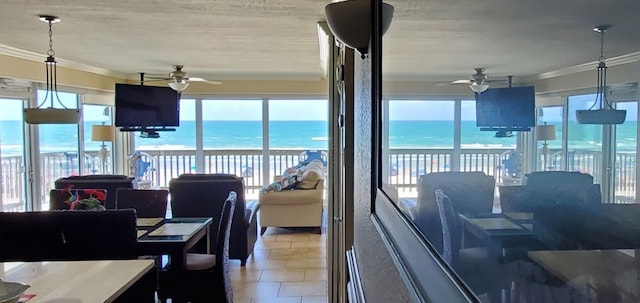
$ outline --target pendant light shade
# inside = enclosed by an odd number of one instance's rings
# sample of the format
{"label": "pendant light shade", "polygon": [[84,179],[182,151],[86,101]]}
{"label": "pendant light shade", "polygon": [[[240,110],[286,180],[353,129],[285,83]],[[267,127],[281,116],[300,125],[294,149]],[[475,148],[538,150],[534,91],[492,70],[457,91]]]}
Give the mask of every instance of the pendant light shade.
{"label": "pendant light shade", "polygon": [[[59,100],[57,89],[57,63],[55,59],[55,51],[53,50],[52,33],[52,24],[60,21],[60,19],[54,16],[42,15],[38,17],[40,20],[48,23],[49,27],[49,48],[45,62],[46,72],[46,94],[43,101],[35,108],[28,108],[24,110],[24,121],[29,124],[76,124],[80,121],[81,115],[79,109],[74,109],[68,108]],[[54,108],[54,98],[60,104],[62,108]],[[44,107],[48,103],[49,107]]]}

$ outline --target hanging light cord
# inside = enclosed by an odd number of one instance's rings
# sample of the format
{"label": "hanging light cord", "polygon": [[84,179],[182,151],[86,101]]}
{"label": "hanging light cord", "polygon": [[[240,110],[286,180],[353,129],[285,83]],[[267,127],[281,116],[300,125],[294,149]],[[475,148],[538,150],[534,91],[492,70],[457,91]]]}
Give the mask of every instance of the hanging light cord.
{"label": "hanging light cord", "polygon": [[46,94],[42,102],[38,106],[39,109],[41,107],[46,103],[49,98],[51,108],[54,108],[54,96],[57,101],[64,109],[69,109],[60,101],[57,90],[57,63],[55,59],[55,52],[53,49],[52,33],[53,35],[52,28],[53,18],[47,20],[49,28],[48,34],[49,36],[49,49],[47,52],[47,59],[45,60],[46,78]]}
{"label": "hanging light cord", "polygon": [[597,85],[596,98],[589,110],[593,109],[597,104],[600,104],[600,109],[613,109],[613,107],[608,101],[606,97],[606,87],[607,67],[605,62],[604,51],[604,33],[606,32],[607,26],[600,26],[595,28],[600,34],[600,53],[599,62],[597,68]]}

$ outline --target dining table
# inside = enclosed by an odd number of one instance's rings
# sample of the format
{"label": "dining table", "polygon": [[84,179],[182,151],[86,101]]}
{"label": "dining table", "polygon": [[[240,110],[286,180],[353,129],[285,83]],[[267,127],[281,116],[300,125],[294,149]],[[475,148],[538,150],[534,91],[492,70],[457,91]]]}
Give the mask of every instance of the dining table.
{"label": "dining table", "polygon": [[202,218],[138,218],[136,223],[137,227],[138,255],[151,255],[155,256],[168,255],[170,268],[178,270],[185,268],[185,259],[186,253],[200,241],[206,241],[206,253],[210,253],[209,249],[210,245],[210,229],[213,219],[209,217]]}
{"label": "dining table", "polygon": [[533,217],[532,213],[526,212],[520,212],[516,213],[498,213],[476,214],[464,214],[460,213],[458,216],[462,231],[461,243],[462,247],[467,247],[467,237],[471,236],[481,241],[487,245],[492,256],[499,258],[504,256],[504,250],[508,248],[515,248],[536,246],[536,242],[533,237]]}
{"label": "dining table", "polygon": [[[109,260],[87,261],[56,261],[34,262],[0,262],[0,279],[9,282],[17,282],[29,285],[24,294],[21,302],[34,303],[51,303],[55,302],[76,303],[117,302],[127,290],[139,281],[154,269],[154,261],[146,259],[138,259],[134,260]],[[153,299],[153,289],[150,294],[150,299]]]}
{"label": "dining table", "polygon": [[546,271],[564,282],[578,291],[587,292],[591,290],[595,291],[596,301],[609,303],[628,302],[640,302],[640,282],[638,278],[640,274],[640,251],[632,249],[608,249],[606,250],[554,250],[528,251],[528,258]]}

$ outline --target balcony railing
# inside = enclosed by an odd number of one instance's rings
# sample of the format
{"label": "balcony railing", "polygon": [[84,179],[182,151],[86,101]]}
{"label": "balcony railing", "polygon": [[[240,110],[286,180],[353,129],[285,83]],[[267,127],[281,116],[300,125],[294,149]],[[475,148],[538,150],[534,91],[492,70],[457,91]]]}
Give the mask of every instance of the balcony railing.
{"label": "balcony railing", "polygon": [[[257,197],[260,188],[271,182],[273,178],[287,168],[298,164],[301,150],[271,150],[265,158],[261,149],[244,149],[242,150],[204,150],[203,172],[208,173],[228,173],[244,177],[248,197]],[[389,154],[388,183],[398,189],[400,195],[413,196],[417,194],[417,176],[431,172],[450,171],[454,154],[453,149],[392,149]],[[170,180],[184,173],[196,173],[196,150],[142,150],[143,160],[150,163],[150,168],[142,179],[154,187],[167,187]],[[24,211],[25,201],[24,197],[26,177],[22,170],[23,160],[21,156],[2,157],[1,168],[2,211]],[[505,184],[511,181],[504,172],[503,162],[509,155],[510,149],[463,149],[460,153],[460,171],[482,171],[495,177],[498,184]],[[43,180],[41,186],[42,196],[40,200],[43,204],[47,203],[48,191],[54,187],[55,180],[61,177],[79,174],[77,157],[67,153],[47,153],[41,155],[41,165]],[[616,154],[616,202],[634,202],[636,189],[636,172],[635,153],[621,153]],[[574,170],[600,176],[601,153],[592,151],[574,151],[569,153],[568,170]],[[91,173],[99,173],[100,159],[97,152],[87,152],[84,161],[85,171]],[[548,170],[560,170],[563,162],[561,154],[552,150],[550,154]],[[595,179],[598,184],[602,180]]]}

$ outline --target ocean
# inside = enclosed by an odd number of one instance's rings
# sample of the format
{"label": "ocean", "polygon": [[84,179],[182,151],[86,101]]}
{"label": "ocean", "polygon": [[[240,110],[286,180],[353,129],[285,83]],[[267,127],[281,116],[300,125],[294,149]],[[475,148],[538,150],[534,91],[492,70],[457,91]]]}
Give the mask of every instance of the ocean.
{"label": "ocean", "polygon": [[[391,148],[453,148],[453,121],[389,121],[389,144]],[[205,149],[262,149],[262,121],[204,121],[203,133]],[[269,146],[273,149],[327,149],[328,140],[327,121],[273,121],[269,123],[270,139]],[[160,132],[160,139],[140,138],[136,132],[136,149],[194,149],[196,144],[195,137],[195,121],[182,121],[176,132]],[[78,141],[76,125],[45,125],[40,127],[40,138],[41,152],[51,152],[75,150]],[[496,138],[493,132],[480,131],[475,125],[475,121],[461,121],[461,148],[516,148],[516,137],[506,138]],[[601,137],[598,131],[599,127],[594,125],[579,125],[574,123],[569,125],[570,148],[596,150],[601,147]],[[18,121],[0,121],[0,138],[1,152],[3,156],[19,154],[22,147],[22,124]],[[622,125],[617,126],[617,151],[635,151],[637,122],[629,121]],[[90,125],[101,124],[97,121],[85,121],[84,137],[86,138],[85,148],[90,151],[99,149],[100,143],[90,141]],[[557,140],[549,141],[550,148],[561,148],[561,126],[557,124]]]}

